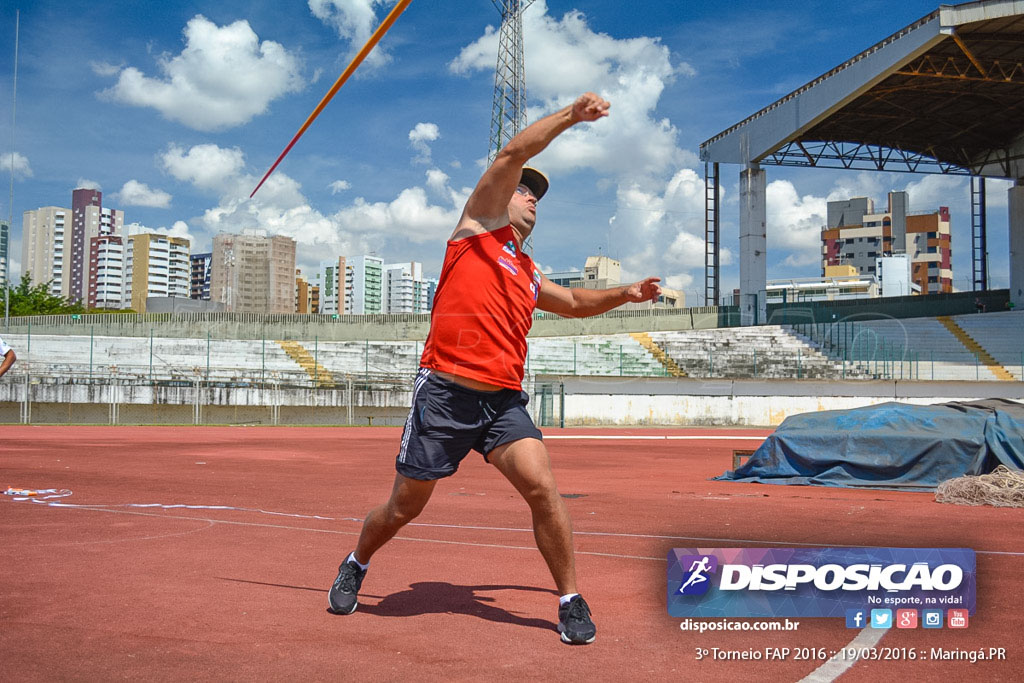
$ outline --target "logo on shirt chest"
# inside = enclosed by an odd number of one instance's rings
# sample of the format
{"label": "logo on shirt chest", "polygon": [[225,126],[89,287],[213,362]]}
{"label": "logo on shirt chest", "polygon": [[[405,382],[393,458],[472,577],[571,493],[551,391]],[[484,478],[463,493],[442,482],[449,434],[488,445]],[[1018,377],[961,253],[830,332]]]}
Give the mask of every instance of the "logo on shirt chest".
{"label": "logo on shirt chest", "polygon": [[511,260],[503,256],[499,256],[497,262],[499,266],[500,266],[509,272],[514,276],[517,276],[519,273],[519,269],[517,265]]}

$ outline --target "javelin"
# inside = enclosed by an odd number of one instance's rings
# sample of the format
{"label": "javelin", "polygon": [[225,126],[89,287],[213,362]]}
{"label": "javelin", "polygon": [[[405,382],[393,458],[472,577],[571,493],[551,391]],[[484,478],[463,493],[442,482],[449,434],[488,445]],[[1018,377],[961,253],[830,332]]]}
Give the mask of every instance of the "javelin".
{"label": "javelin", "polygon": [[337,92],[391,27],[401,13],[405,10],[412,0],[400,0],[349,64],[345,70],[326,94],[257,185],[249,197],[252,198],[298,140],[322,111]]}

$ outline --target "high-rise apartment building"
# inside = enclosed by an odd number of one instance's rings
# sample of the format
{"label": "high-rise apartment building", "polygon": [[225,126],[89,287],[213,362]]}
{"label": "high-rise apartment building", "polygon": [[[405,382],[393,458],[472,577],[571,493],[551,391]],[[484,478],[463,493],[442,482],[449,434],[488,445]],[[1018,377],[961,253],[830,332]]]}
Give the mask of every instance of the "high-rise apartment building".
{"label": "high-rise apartment building", "polygon": [[345,256],[329,261],[322,261],[319,265],[315,279],[318,283],[320,302],[319,312],[330,314],[343,314],[348,312],[348,302],[346,298],[347,263]]}
{"label": "high-rise apartment building", "polygon": [[92,236],[98,236],[99,216],[102,209],[102,194],[99,190],[80,188],[72,192],[72,228],[66,258],[66,267],[70,269],[70,284],[69,291],[63,294],[72,302],[83,303],[86,297],[84,285],[87,281],[90,242]]}
{"label": "high-rise apartment building", "polygon": [[383,288],[382,295],[385,313],[423,313],[428,312],[428,287],[423,277],[422,270],[422,264],[418,262],[390,264],[383,266],[382,277]]}
{"label": "high-rise apartment building", "polygon": [[297,269],[295,279],[296,288],[295,291],[295,307],[294,312],[302,314],[313,314],[320,313],[320,290],[319,286],[308,282],[302,275],[301,270]]}
{"label": "high-rise apartment building", "polygon": [[432,312],[436,292],[439,282],[438,278],[427,278],[425,282],[427,294],[427,310]]}
{"label": "high-rise apartment building", "polygon": [[268,237],[262,233],[251,231],[243,234],[220,233],[214,237],[211,268],[211,300],[223,303],[227,312],[290,313],[295,312],[295,240],[281,235]]}
{"label": "high-rise apartment building", "polygon": [[359,315],[366,314],[378,314],[384,312],[383,293],[383,260],[377,257],[365,255],[346,260],[346,285],[350,287],[351,306],[346,305],[346,312]]}
{"label": "high-rise apartment building", "polygon": [[121,235],[102,235],[91,238],[89,252],[90,256],[87,301],[87,308],[118,309],[123,306],[125,295],[124,287],[125,279],[124,246]]}
{"label": "high-rise apartment building", "polygon": [[190,259],[191,274],[190,281],[190,298],[198,300],[210,300],[210,285],[212,257],[212,251],[207,253],[191,254]]}
{"label": "high-rise apartment building", "polygon": [[71,209],[52,206],[23,212],[22,241],[21,272],[29,275],[33,284],[50,283],[49,293],[56,296],[65,296],[69,290],[70,270],[65,267],[65,237],[70,235]]}
{"label": "high-rise apartment building", "polygon": [[950,215],[947,207],[941,207],[935,212],[907,212],[907,194],[903,192],[891,192],[888,196],[888,206],[885,212],[876,212],[872,198],[856,198],[843,201],[829,202],[827,206],[827,225],[822,231],[822,274],[828,266],[847,265],[855,267],[860,274],[878,275],[876,259],[904,254],[908,255],[911,271],[910,278],[922,294],[952,291],[952,280]]}
{"label": "high-rise apartment building", "polygon": [[953,292],[953,282],[950,214],[948,207],[940,207],[937,211],[925,213],[913,213],[907,216],[906,241],[906,251],[911,261],[911,281],[919,286],[922,294]]}
{"label": "high-rise apartment building", "polygon": [[125,301],[131,309],[139,313],[146,313],[146,299],[150,297],[170,297],[189,298],[190,287],[189,242],[186,238],[147,233],[128,236],[125,251]]}
{"label": "high-rise apartment building", "polygon": [[63,295],[73,302],[83,302],[88,298],[90,251],[93,237],[122,234],[124,214],[121,210],[102,208],[102,194],[99,190],[80,188],[72,192],[72,229],[69,243],[70,251],[65,257],[65,269],[70,267],[69,290]]}
{"label": "high-rise apartment building", "polygon": [[0,220],[0,287],[6,287],[10,277],[9,254],[9,244],[10,226],[8,221]]}
{"label": "high-rise apartment building", "polygon": [[11,276],[10,271],[9,246],[10,234],[10,224],[8,221],[0,220],[0,287],[5,287],[9,281]]}

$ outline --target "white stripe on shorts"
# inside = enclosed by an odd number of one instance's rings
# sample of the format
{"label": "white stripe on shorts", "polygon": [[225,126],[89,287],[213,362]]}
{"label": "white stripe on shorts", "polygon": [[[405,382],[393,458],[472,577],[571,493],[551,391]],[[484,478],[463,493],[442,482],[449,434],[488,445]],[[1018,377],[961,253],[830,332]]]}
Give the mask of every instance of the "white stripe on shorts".
{"label": "white stripe on shorts", "polygon": [[414,382],[412,400],[412,404],[405,425],[400,450],[398,457],[398,462],[405,463],[406,459],[407,450],[412,424],[413,415],[416,408],[416,398],[419,390],[429,377],[431,373],[430,368],[421,367]]}

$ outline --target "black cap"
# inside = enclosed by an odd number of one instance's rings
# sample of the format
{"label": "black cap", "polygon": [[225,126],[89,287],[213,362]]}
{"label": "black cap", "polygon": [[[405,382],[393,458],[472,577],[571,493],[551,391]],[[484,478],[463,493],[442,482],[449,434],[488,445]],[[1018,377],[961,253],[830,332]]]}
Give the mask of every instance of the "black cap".
{"label": "black cap", "polygon": [[549,182],[546,176],[541,172],[535,168],[523,166],[520,183],[528,187],[531,191],[537,200],[540,200],[547,191],[549,186]]}

